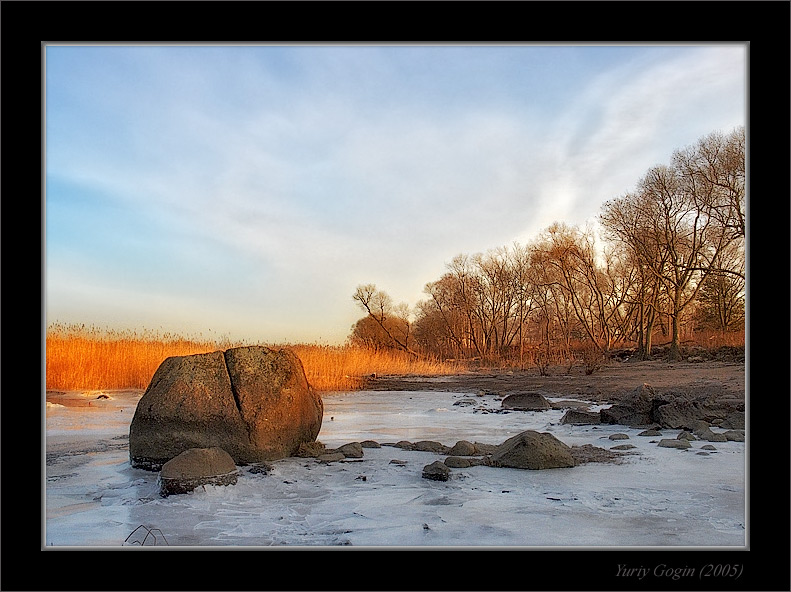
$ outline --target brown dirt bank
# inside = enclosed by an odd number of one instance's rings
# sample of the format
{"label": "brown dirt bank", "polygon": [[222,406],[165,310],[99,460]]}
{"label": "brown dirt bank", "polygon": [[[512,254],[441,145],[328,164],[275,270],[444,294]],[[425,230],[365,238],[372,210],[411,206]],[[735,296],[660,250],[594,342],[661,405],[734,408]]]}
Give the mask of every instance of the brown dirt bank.
{"label": "brown dirt bank", "polygon": [[541,376],[536,369],[521,371],[510,371],[484,370],[449,376],[380,376],[368,378],[364,387],[369,390],[423,390],[469,392],[477,394],[481,391],[496,393],[524,390],[540,390],[555,396],[578,398],[606,403],[613,402],[644,384],[649,384],[657,393],[670,392],[683,392],[690,395],[738,398],[745,400],[745,363],[712,361],[692,362],[649,361],[615,361],[587,376],[582,368],[551,367],[548,376]]}

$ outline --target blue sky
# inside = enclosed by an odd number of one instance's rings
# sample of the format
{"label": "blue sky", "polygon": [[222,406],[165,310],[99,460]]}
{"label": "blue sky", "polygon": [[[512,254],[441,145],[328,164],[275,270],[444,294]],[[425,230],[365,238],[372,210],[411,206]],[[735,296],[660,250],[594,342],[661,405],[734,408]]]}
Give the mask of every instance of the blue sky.
{"label": "blue sky", "polygon": [[451,46],[48,46],[46,50],[45,171],[46,321],[122,329],[147,329],[255,342],[342,342],[361,313],[351,298],[358,284],[373,283],[410,307],[424,298],[423,285],[440,277],[455,254],[481,252],[516,242],[527,243],[555,221],[581,225],[597,217],[602,203],[631,190],[650,167],[669,162],[673,152],[714,131],[728,132],[746,122],[746,46],[708,45]]}

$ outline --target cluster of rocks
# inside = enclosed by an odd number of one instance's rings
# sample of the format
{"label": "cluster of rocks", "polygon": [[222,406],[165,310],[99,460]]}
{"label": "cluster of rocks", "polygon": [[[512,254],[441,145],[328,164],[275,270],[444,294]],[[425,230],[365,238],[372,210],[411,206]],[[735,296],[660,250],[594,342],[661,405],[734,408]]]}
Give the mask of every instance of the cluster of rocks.
{"label": "cluster of rocks", "polygon": [[[477,465],[534,470],[557,468],[570,468],[587,462],[613,462],[619,459],[618,454],[590,445],[570,447],[550,433],[527,430],[508,439],[500,445],[459,440],[452,446],[429,440],[381,443],[371,440],[348,443],[336,448],[328,448],[319,441],[303,443],[293,457],[312,458],[321,463],[346,462],[355,461],[364,457],[364,449],[388,446],[405,451],[423,451],[445,456],[444,460],[438,460],[423,466],[422,477],[430,480],[447,481],[453,468],[466,468]],[[219,447],[186,450],[162,466],[160,477],[160,495],[165,496],[189,492],[202,485],[232,485],[236,483],[239,471],[232,457]],[[252,463],[248,471],[254,474],[268,474],[273,466],[266,462]],[[406,461],[392,458],[391,464],[406,465]]]}
{"label": "cluster of rocks", "polygon": [[305,443],[314,442],[321,428],[324,405],[319,394],[308,384],[302,363],[289,349],[274,350],[261,346],[248,346],[203,354],[169,357],[161,363],[137,405],[129,433],[129,454],[132,467],[160,472],[160,492],[163,496],[192,490],[199,485],[236,483],[236,466],[293,456]]}
{"label": "cluster of rocks", "polygon": [[660,429],[680,429],[699,434],[701,439],[712,438],[714,442],[721,435],[710,432],[712,427],[744,431],[745,423],[744,404],[742,400],[710,396],[691,396],[685,393],[669,391],[658,395],[649,384],[644,384],[612,405],[597,412],[570,408],[560,421],[564,424],[615,424],[633,427],[654,427]]}
{"label": "cluster of rocks", "polygon": [[[685,449],[691,447],[690,442],[697,440],[710,442],[745,441],[745,425],[744,402],[738,399],[709,396],[697,396],[671,391],[659,394],[648,384],[644,384],[609,407],[594,412],[589,410],[586,403],[579,401],[562,401],[551,404],[546,393],[536,391],[507,393],[502,395],[502,409],[525,411],[542,411],[554,408],[568,408],[559,423],[576,425],[613,424],[647,428],[638,435],[645,436],[662,436],[662,429],[679,429],[683,431],[674,439],[663,439],[657,442],[662,447]],[[628,450],[636,447],[630,444],[620,444],[610,450]],[[610,439],[628,439],[627,434],[611,434]],[[715,426],[726,431],[716,433],[711,429]]]}
{"label": "cluster of rocks", "polygon": [[[129,432],[130,463],[137,468],[160,471],[160,494],[186,493],[202,485],[235,485],[239,466],[249,466],[252,473],[267,473],[272,467],[266,462],[289,457],[313,458],[323,463],[363,459],[364,449],[391,446],[407,451],[430,452],[447,457],[424,466],[422,477],[434,480],[447,480],[451,469],[481,465],[536,470],[573,467],[586,462],[619,462],[621,455],[634,446],[625,443],[608,450],[590,445],[570,447],[549,433],[527,430],[496,445],[459,441],[451,447],[429,440],[380,444],[371,440],[350,443],[330,450],[316,440],[324,416],[322,399],[308,384],[302,364],[293,352],[252,346],[204,354],[168,358],[160,365],[137,406]],[[689,447],[692,440],[719,441],[744,439],[744,407],[742,402],[693,398],[667,393],[659,395],[647,384],[597,414],[571,401],[561,424],[617,424],[648,427],[640,434],[661,436],[660,428],[684,429],[678,438],[658,441],[661,447]],[[558,407],[539,391],[503,393],[501,411],[542,411]],[[711,426],[728,429],[723,433],[713,433]]]}
{"label": "cluster of rocks", "polygon": [[[429,452],[445,456],[445,460],[438,460],[424,466],[421,477],[432,480],[447,481],[452,468],[466,468],[477,465],[536,470],[555,468],[568,468],[589,462],[616,462],[621,455],[590,445],[575,447],[568,446],[550,433],[527,430],[498,445],[459,440],[452,447],[430,439],[415,442],[405,441],[381,444],[371,440],[349,443],[335,449],[326,449],[319,443],[303,447],[299,456],[311,456],[322,462],[332,462],[363,458],[363,449],[390,446],[406,451],[416,451]],[[394,459],[390,463],[407,464],[404,460]]]}

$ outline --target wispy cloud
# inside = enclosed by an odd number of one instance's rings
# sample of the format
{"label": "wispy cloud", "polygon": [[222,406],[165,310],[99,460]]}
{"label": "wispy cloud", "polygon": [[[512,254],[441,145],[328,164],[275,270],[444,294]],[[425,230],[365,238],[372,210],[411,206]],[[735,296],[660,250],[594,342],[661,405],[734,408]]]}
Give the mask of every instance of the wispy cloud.
{"label": "wispy cloud", "polygon": [[[654,48],[274,48],[97,48],[48,47],[47,173],[48,177],[48,292],[51,320],[76,315],[78,301],[109,319],[144,302],[136,321],[195,317],[206,326],[264,339],[314,335],[341,341],[358,314],[350,297],[357,283],[375,282],[414,305],[424,284],[435,279],[451,256],[529,239],[555,219],[577,224],[595,214],[603,201],[630,189],[649,166],[668,160],[671,152],[712,131],[744,123],[744,51],[742,47]],[[92,205],[81,219],[67,213],[86,195]],[[112,275],[115,288],[134,299],[99,289]],[[180,314],[169,312],[181,300]],[[109,272],[122,261],[123,272]]]}

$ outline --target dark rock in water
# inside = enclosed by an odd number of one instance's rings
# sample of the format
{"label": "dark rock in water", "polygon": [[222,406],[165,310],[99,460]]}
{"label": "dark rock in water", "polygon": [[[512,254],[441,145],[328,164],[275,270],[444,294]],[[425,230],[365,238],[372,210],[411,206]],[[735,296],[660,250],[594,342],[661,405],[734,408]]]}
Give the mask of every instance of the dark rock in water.
{"label": "dark rock in water", "polygon": [[659,441],[658,446],[662,447],[671,448],[686,449],[692,447],[689,441],[685,439],[663,439]]}
{"label": "dark rock in water", "polygon": [[724,436],[728,441],[736,441],[745,442],[745,433],[743,429],[733,429],[727,431],[720,435]]}
{"label": "dark rock in water", "polygon": [[155,470],[182,452],[192,448],[221,447],[240,465],[294,456],[302,443],[314,441],[320,430],[323,413],[323,404],[320,396],[308,385],[302,363],[290,349],[274,350],[259,346],[250,346],[188,356],[173,356],[162,362],[137,406],[129,431],[129,447],[130,461],[134,467]]}
{"label": "dark rock in water", "polygon": [[422,473],[422,477],[427,479],[439,481],[447,481],[450,474],[450,470],[446,464],[441,461],[434,461],[434,462],[424,467]]}
{"label": "dark rock in water", "polygon": [[373,449],[377,448],[381,448],[381,446],[378,442],[371,440],[365,440],[361,442],[360,443],[362,448],[369,448]]}
{"label": "dark rock in water", "polygon": [[170,495],[187,493],[202,485],[229,485],[237,483],[237,468],[231,456],[220,448],[212,447],[210,448],[195,448],[184,451],[163,465],[159,479],[161,496],[166,497]]}
{"label": "dark rock in water", "polygon": [[597,424],[601,423],[601,414],[598,412],[592,412],[575,409],[569,409],[560,420],[560,424],[582,425]]}
{"label": "dark rock in water", "polygon": [[614,433],[609,436],[610,441],[611,440],[616,440],[629,439],[628,435],[624,433]]}
{"label": "dark rock in water", "polygon": [[536,470],[554,468],[572,467],[577,464],[571,453],[571,448],[551,434],[529,430],[510,438],[500,445],[491,456],[490,462],[492,466],[518,468]]}
{"label": "dark rock in water", "polygon": [[628,450],[636,448],[636,446],[631,444],[624,444],[620,445],[612,446],[612,450]]}
{"label": "dark rock in water", "polygon": [[522,392],[510,393],[503,399],[501,404],[504,409],[509,409],[523,411],[541,411],[553,408],[542,392]]}
{"label": "dark rock in water", "polygon": [[678,434],[677,439],[681,440],[696,441],[697,439],[694,435],[686,431],[682,431]]}

